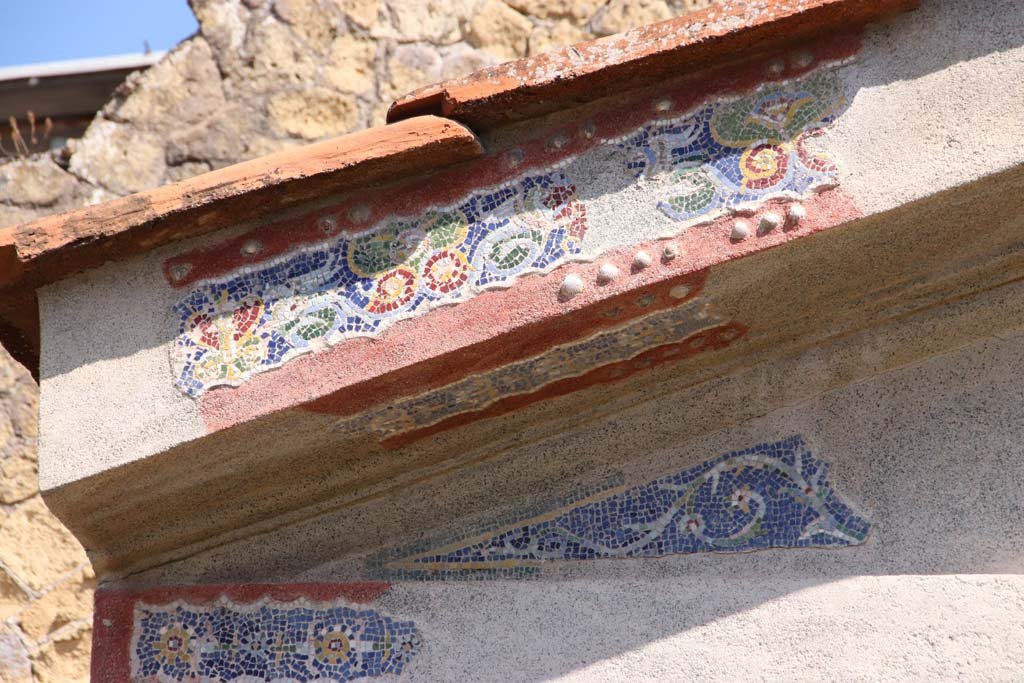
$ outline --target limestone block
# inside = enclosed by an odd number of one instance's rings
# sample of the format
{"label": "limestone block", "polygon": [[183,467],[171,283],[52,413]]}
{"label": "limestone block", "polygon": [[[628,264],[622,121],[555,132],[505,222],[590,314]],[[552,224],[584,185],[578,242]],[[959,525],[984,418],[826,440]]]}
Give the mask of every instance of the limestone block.
{"label": "limestone block", "polygon": [[389,101],[418,88],[440,80],[441,76],[442,60],[437,51],[431,47],[414,45],[396,47],[387,62],[387,77],[381,88],[382,99]]}
{"label": "limestone block", "polygon": [[376,25],[371,32],[372,36],[378,38],[393,38],[403,42],[425,41],[441,45],[451,44],[461,39],[460,20],[469,14],[475,0],[420,0],[413,2],[406,0],[388,0],[388,9],[393,22],[393,26]]}
{"label": "limestone block", "polygon": [[507,4],[522,13],[541,19],[566,18],[578,23],[586,22],[597,10],[603,3],[599,0],[507,0]]}
{"label": "limestone block", "polygon": [[323,75],[326,82],[335,88],[344,92],[361,93],[372,89],[375,81],[373,67],[377,47],[376,42],[349,35],[337,37],[331,44],[326,63],[323,68]]}
{"label": "limestone block", "polygon": [[20,205],[50,206],[71,193],[76,185],[74,177],[67,173],[46,156],[34,159],[18,160],[0,167],[0,202],[8,202]]}
{"label": "limestone block", "polygon": [[81,630],[56,638],[45,645],[33,659],[33,669],[37,683],[87,683],[89,675],[91,647],[90,638],[90,629],[84,626]]}
{"label": "limestone block", "polygon": [[310,90],[281,93],[272,97],[268,105],[267,112],[272,127],[287,134],[310,140],[343,133],[355,128],[359,122],[359,108],[353,97],[322,88],[315,88]]}
{"label": "limestone block", "polygon": [[253,65],[248,78],[238,80],[233,86],[242,93],[263,92],[275,89],[281,83],[306,83],[314,76],[316,69],[316,62],[305,45],[286,25],[273,21],[268,21],[261,24],[254,30],[247,46],[253,57]]}
{"label": "limestone block", "polygon": [[225,100],[221,85],[221,77],[210,46],[205,39],[195,38],[184,43],[155,65],[144,72],[138,72],[128,79],[123,89],[128,95],[112,101],[104,110],[107,117],[155,130],[168,130],[203,120],[224,105]]}
{"label": "limestone block", "polygon": [[28,652],[17,634],[11,630],[0,626],[0,681],[7,683],[33,683],[32,671]]}
{"label": "limestone block", "polygon": [[226,71],[235,72],[241,64],[241,49],[247,37],[247,26],[251,13],[247,6],[234,0],[191,0],[190,4],[200,25],[200,33],[209,42],[218,61]]}
{"label": "limestone block", "polygon": [[594,28],[599,35],[608,35],[621,32],[644,25],[672,18],[672,12],[664,0],[612,0],[601,13],[596,20]]}
{"label": "limestone block", "polygon": [[235,162],[248,158],[248,142],[260,129],[259,115],[248,105],[225,108],[192,127],[174,132],[170,135],[167,147],[167,162],[176,165],[189,161],[220,161]]}
{"label": "limestone block", "polygon": [[552,50],[556,48],[575,44],[593,37],[568,21],[562,20],[551,26],[536,27],[530,37],[529,46],[529,52],[531,56]]}
{"label": "limestone block", "polygon": [[168,167],[167,172],[167,178],[168,182],[175,182],[196,176],[212,170],[213,166],[207,162],[196,162],[191,161]]}
{"label": "limestone block", "polygon": [[77,622],[89,623],[92,613],[92,597],[95,586],[95,581],[82,576],[62,583],[28,606],[20,616],[19,623],[23,632],[32,639],[40,641],[70,624]]}
{"label": "limestone block", "polygon": [[[20,613],[30,601],[30,597],[4,570],[0,568],[0,620],[5,620]],[[0,672],[4,671],[0,664]],[[0,642],[0,649],[2,649],[2,642]],[[2,655],[0,655],[0,661],[2,661]],[[4,680],[1,676],[0,680]]]}
{"label": "limestone block", "polygon": [[[32,459],[18,455],[14,455],[0,459],[0,503],[7,504],[13,504],[29,498],[38,491],[38,475],[36,462]],[[4,416],[0,413],[0,424]]]}
{"label": "limestone block", "polygon": [[469,23],[468,38],[470,44],[505,59],[515,59],[526,55],[530,36],[534,25],[524,16],[499,0],[486,0],[478,8]]}
{"label": "limestone block", "polygon": [[330,45],[336,31],[339,18],[327,8],[336,9],[335,4],[325,4],[318,0],[277,0],[274,4],[274,11],[283,20],[289,24],[306,40],[309,45],[319,52],[324,52]]}
{"label": "limestone block", "polygon": [[71,171],[83,179],[106,188],[118,195],[124,195],[159,186],[163,182],[166,166],[163,139],[160,135],[140,130],[132,126],[98,118],[90,127],[78,145],[70,163]]}
{"label": "limestone block", "polygon": [[484,51],[474,49],[465,44],[459,44],[452,47],[450,52],[443,57],[441,72],[441,79],[446,80],[461,77],[492,65],[500,61],[493,55]]}
{"label": "limestone block", "polygon": [[59,521],[44,504],[41,497],[36,496],[21,504],[0,523],[0,554],[8,570],[23,584],[36,591],[41,591],[52,585],[75,568],[87,563],[85,552],[77,540]]}
{"label": "limestone block", "polygon": [[369,28],[377,22],[379,16],[380,0],[333,0],[349,20],[362,28]]}
{"label": "limestone block", "polygon": [[38,212],[28,208],[7,205],[0,203],[0,228],[18,224],[32,220],[41,216],[43,212]]}

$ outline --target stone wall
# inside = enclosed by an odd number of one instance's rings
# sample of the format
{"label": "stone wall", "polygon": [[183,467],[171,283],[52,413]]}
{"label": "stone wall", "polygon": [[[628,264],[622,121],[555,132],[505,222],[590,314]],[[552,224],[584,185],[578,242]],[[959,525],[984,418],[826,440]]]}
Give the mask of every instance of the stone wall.
{"label": "stone wall", "polygon": [[[84,137],[53,153],[0,164],[0,227],[158,186],[288,147],[382,123],[388,106],[395,97],[422,85],[462,75],[488,65],[663,19],[709,4],[710,0],[276,0],[191,0],[201,29],[148,71],[130,76],[93,122]],[[37,492],[35,456],[37,389],[27,374],[0,350],[0,640],[0,681],[71,681],[87,679],[93,576],[81,547],[46,508]]]}
{"label": "stone wall", "polygon": [[59,683],[84,679],[88,676],[92,598],[94,575],[81,546],[49,511],[38,493],[35,444],[37,433],[37,388],[29,375],[0,348],[0,546],[0,680],[10,683],[32,680]]}

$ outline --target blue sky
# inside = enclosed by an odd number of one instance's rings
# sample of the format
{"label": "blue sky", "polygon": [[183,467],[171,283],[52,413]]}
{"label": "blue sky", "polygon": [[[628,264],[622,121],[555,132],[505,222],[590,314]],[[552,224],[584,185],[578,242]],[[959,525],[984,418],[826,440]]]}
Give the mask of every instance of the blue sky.
{"label": "blue sky", "polygon": [[197,30],[196,21],[185,0],[0,0],[0,67],[63,60],[143,52],[145,40],[153,50],[167,50]]}

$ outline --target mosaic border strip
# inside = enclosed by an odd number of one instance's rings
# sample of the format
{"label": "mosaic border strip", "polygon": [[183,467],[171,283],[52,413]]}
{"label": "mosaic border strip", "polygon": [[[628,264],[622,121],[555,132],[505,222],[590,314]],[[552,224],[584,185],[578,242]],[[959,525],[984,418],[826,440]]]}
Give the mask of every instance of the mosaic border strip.
{"label": "mosaic border strip", "polygon": [[[820,69],[800,79],[764,84],[744,96],[708,102],[685,114],[654,122],[541,171],[527,172],[506,183],[470,194],[452,205],[428,209],[418,218],[387,218],[368,231],[305,247],[239,273],[201,282],[174,309],[179,321],[178,340],[172,353],[178,388],[194,397],[217,385],[239,385],[253,374],[282,364],[294,357],[356,336],[377,336],[396,321],[464,300],[490,288],[511,286],[524,273],[545,272],[569,261],[581,259],[587,230],[586,203],[577,198],[578,179],[567,176],[567,166],[578,158],[610,149],[619,156],[625,177],[668,177],[668,196],[654,199],[664,214],[684,227],[711,220],[720,214],[778,198],[795,198],[835,184],[835,165],[812,146],[817,135],[834,120],[844,101],[836,72]],[[338,226],[326,219],[323,229],[332,233]]]}
{"label": "mosaic border strip", "polygon": [[396,620],[372,610],[341,601],[318,602],[302,599],[279,601],[266,598],[242,605],[223,596],[211,604],[194,605],[183,599],[158,606],[139,601],[134,607],[130,663],[132,680],[165,683],[180,683],[184,681],[271,681],[340,683],[390,674],[399,675],[421,648],[419,633],[412,622]]}
{"label": "mosaic border strip", "polygon": [[[603,330],[581,340],[555,346],[544,353],[524,360],[504,365],[490,372],[475,374],[441,388],[391,403],[379,409],[337,421],[332,430],[371,431],[382,439],[413,430],[422,429],[459,415],[480,411],[508,397],[526,396],[558,381],[582,377],[596,368],[608,367],[634,358],[647,350],[693,338],[700,333],[722,326],[723,320],[707,312],[706,305],[695,299],[687,303],[638,318],[625,325]],[[624,369],[619,380],[632,374]]]}
{"label": "mosaic border strip", "polygon": [[865,542],[871,525],[835,493],[828,478],[829,464],[815,458],[799,435],[774,443],[767,443],[725,454],[685,470],[640,485],[601,491],[584,498],[572,496],[545,512],[512,521],[506,515],[488,532],[464,535],[451,543],[440,542],[425,550],[413,550],[396,559],[406,548],[379,559],[379,572],[408,579],[466,579],[479,570],[490,576],[497,569],[514,578],[514,568],[540,568],[548,562],[621,558],[654,558],[674,554],[740,552],[772,548],[821,548],[857,545]]}

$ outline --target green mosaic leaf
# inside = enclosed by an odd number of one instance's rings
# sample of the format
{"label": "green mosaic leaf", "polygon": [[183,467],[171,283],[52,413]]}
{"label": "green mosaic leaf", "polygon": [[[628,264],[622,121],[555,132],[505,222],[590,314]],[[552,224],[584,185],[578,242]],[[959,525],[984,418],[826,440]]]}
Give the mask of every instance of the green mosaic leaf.
{"label": "green mosaic leaf", "polygon": [[691,213],[700,211],[711,203],[714,199],[716,191],[715,185],[704,169],[697,168],[678,171],[672,174],[671,179],[678,183],[681,193],[668,199],[667,203],[675,210],[681,213]]}
{"label": "green mosaic leaf", "polygon": [[465,237],[468,227],[465,217],[460,213],[456,212],[450,213],[440,213],[432,212],[427,215],[426,224],[432,247],[436,249],[455,245],[462,242]]}
{"label": "green mosaic leaf", "polygon": [[524,230],[518,233],[498,242],[494,243],[488,255],[489,259],[495,263],[498,267],[504,270],[516,268],[535,251],[529,245],[524,243],[528,241],[540,246],[544,245],[544,236],[539,230]]}

